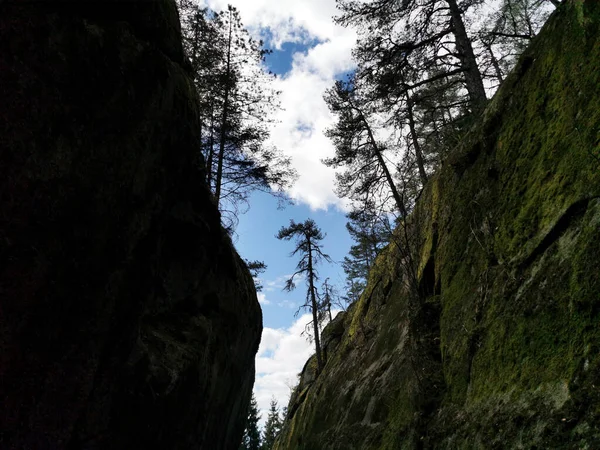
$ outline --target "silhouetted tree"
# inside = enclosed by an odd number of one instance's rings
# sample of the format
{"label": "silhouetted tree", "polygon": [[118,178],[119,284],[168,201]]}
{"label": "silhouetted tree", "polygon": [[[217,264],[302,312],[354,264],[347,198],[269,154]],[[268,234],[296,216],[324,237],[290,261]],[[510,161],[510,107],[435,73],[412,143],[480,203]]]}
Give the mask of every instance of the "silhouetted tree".
{"label": "silhouetted tree", "polygon": [[273,448],[275,441],[281,430],[282,424],[280,417],[279,410],[276,399],[272,398],[270,405],[269,413],[267,419],[263,433],[263,436],[261,450],[270,450]]}
{"label": "silhouetted tree", "polygon": [[[217,24],[222,36],[224,60],[220,66],[221,88],[221,106],[219,114],[219,131],[215,178],[215,197],[219,203],[224,193],[224,176],[235,177],[235,185],[242,183],[255,183],[264,181],[269,166],[257,165],[256,157],[262,156],[263,144],[268,137],[269,111],[277,107],[276,101],[277,93],[270,88],[270,75],[265,73],[261,65],[269,51],[262,48],[262,41],[255,41],[244,28],[238,10],[230,5],[226,11],[221,12],[218,16]],[[237,185],[225,195],[233,196],[240,193]]]}
{"label": "silhouetted tree", "polygon": [[330,257],[322,251],[322,246],[321,242],[324,238],[323,233],[312,219],[308,219],[302,223],[296,223],[294,220],[290,220],[290,225],[280,229],[276,237],[281,240],[295,240],[296,245],[290,256],[300,255],[300,259],[294,273],[286,282],[285,290],[290,291],[296,288],[294,281],[296,277],[301,276],[305,277],[307,286],[307,292],[306,301],[301,308],[307,308],[311,311],[313,318],[312,322],[314,333],[314,338],[318,373],[322,372],[323,364],[320,342],[319,323],[318,317],[319,313],[319,304],[317,300],[317,292],[316,283],[318,279],[318,273],[315,267],[323,260],[331,262]]}
{"label": "silhouetted tree", "polygon": [[499,0],[499,8],[493,8],[484,22],[484,26],[479,32],[479,41],[482,47],[480,58],[482,62],[483,73],[486,78],[495,80],[497,85],[501,84],[508,73],[514,65],[518,57],[525,49],[533,37],[538,33],[550,14],[560,2],[545,0]]}
{"label": "silhouetted tree", "polygon": [[261,450],[261,445],[260,432],[258,428],[258,424],[260,417],[258,411],[258,406],[253,393],[248,410],[246,424],[240,447],[240,450]]}
{"label": "silhouetted tree", "polygon": [[368,206],[357,208],[347,214],[348,221],[346,227],[355,244],[351,246],[349,253],[342,262],[342,266],[346,275],[346,298],[349,303],[358,300],[365,288],[369,273],[377,256],[384,246],[389,243],[391,235],[391,225],[387,216],[378,214]]}
{"label": "silhouetted tree", "polygon": [[398,210],[404,211],[403,200],[396,186],[386,153],[389,149],[385,142],[377,138],[377,110],[375,105],[361,92],[354,76],[349,76],[347,81],[337,80],[333,88],[327,90],[324,99],[337,120],[332,128],[327,130],[326,134],[333,142],[335,149],[335,156],[323,160],[324,164],[336,168],[344,168],[343,172],[336,172],[337,195],[362,203],[374,198],[379,198],[386,202],[390,194]]}
{"label": "silhouetted tree", "polygon": [[[479,4],[482,0],[374,0],[367,2],[356,0],[338,0],[337,6],[343,13],[335,20],[344,26],[353,25],[359,33],[359,41],[354,53],[359,64],[361,76],[369,76],[371,81],[381,86],[409,93],[434,80],[460,74],[468,95],[471,109],[477,112],[483,108],[486,102],[486,93],[473,46],[472,38],[469,34],[465,24],[465,13],[472,6]],[[428,71],[432,67],[443,67],[443,72],[433,75]],[[401,74],[403,79],[390,84],[391,79]],[[410,97],[405,100],[411,102]]]}
{"label": "silhouetted tree", "polygon": [[217,14],[188,0],[179,0],[185,49],[194,70],[196,88],[200,100],[202,137],[200,145],[207,166],[207,180],[227,221],[226,225],[230,230],[234,228],[240,208],[247,208],[250,192],[259,190],[284,198],[284,191],[294,180],[296,176],[289,159],[273,146],[267,145],[270,127],[274,121],[274,112],[279,109],[278,93],[273,87],[274,75],[264,70],[264,59],[271,52],[263,48],[263,43],[253,39],[243,25],[238,11],[232,6]]}
{"label": "silhouetted tree", "polygon": [[252,261],[248,260],[244,260],[248,269],[252,276],[255,284],[255,288],[257,292],[261,292],[263,287],[261,283],[260,285],[259,275],[264,272],[267,268],[266,264],[262,261],[254,260]]}
{"label": "silhouetted tree", "polygon": [[[413,112],[415,117],[415,133],[423,151],[424,157],[434,166],[439,165],[451,149],[456,146],[464,134],[471,119],[468,109],[468,103],[461,92],[461,85],[458,76],[454,76],[435,80],[422,87],[417,94]],[[408,175],[410,167],[405,167]],[[437,69],[432,68],[432,74]]]}
{"label": "silhouetted tree", "polygon": [[329,278],[326,278],[321,286],[322,293],[320,296],[319,309],[320,315],[319,320],[320,324],[324,324],[327,320],[327,318],[330,323],[332,320],[332,315],[331,311],[332,305],[336,303],[337,293],[335,287],[329,282]]}
{"label": "silhouetted tree", "polygon": [[191,0],[177,0],[180,16],[184,49],[193,69],[194,83],[199,101],[201,142],[199,144],[204,157],[207,170],[207,181],[210,186],[214,184],[213,173],[214,149],[217,137],[216,133],[218,120],[217,114],[220,109],[220,94],[223,88],[223,83],[221,73],[222,62],[225,58],[224,49],[226,48],[220,22],[217,14],[207,8],[202,8],[195,2]]}

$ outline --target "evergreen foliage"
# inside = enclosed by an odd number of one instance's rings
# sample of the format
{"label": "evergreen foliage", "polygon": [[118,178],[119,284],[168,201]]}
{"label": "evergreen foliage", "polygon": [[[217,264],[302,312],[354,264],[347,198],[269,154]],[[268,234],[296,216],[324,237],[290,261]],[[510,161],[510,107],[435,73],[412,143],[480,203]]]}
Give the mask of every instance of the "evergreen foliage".
{"label": "evergreen foliage", "polygon": [[244,27],[237,9],[231,6],[225,10],[217,13],[202,7],[189,0],[179,0],[184,46],[194,72],[195,84],[200,102],[200,126],[202,134],[199,150],[203,154],[207,170],[207,179],[229,229],[233,230],[237,222],[237,215],[248,207],[248,199],[251,191],[260,190],[285,199],[284,190],[290,186],[296,176],[289,159],[277,149],[267,144],[269,128],[274,122],[274,114],[279,110],[278,93],[273,87],[274,75],[264,70],[263,63],[270,51],[263,48],[263,43],[252,38]]}
{"label": "evergreen foliage", "polygon": [[[336,150],[335,156],[322,162],[340,170],[336,175],[337,195],[350,200],[356,214],[372,213],[375,222],[388,223],[388,234],[380,242],[384,243],[392,237],[403,256],[407,279],[412,290],[416,290],[418,255],[413,254],[416,243],[414,233],[407,226],[407,220],[432,172],[442,164],[448,154],[464,137],[486,105],[487,98],[504,79],[527,44],[537,34],[550,12],[561,2],[554,0],[337,0],[340,15],[335,19],[338,24],[354,28],[359,37],[353,53],[358,68],[344,81],[338,81],[325,94],[324,98],[336,118],[334,126],[326,132]],[[356,301],[364,289],[371,260],[378,253],[366,239],[364,223],[356,228],[350,217],[349,231],[355,242],[342,264],[346,275],[346,301]],[[399,226],[398,233],[389,233],[390,214]],[[421,220],[413,216],[412,223]]]}
{"label": "evergreen foliage", "polygon": [[481,48],[480,57],[484,77],[492,82],[495,87],[502,83],[518,58],[541,28],[554,8],[558,5],[557,1],[552,2],[548,0],[500,0],[499,5],[490,12],[481,30],[477,31]]}
{"label": "evergreen foliage", "polygon": [[335,148],[335,156],[323,160],[324,164],[336,168],[344,168],[344,171],[336,173],[337,194],[360,203],[367,203],[380,199],[385,205],[390,197],[400,211],[404,208],[404,203],[395,183],[389,161],[386,155],[389,146],[377,136],[378,126],[377,119],[378,107],[360,88],[364,85],[354,75],[350,75],[347,81],[337,80],[333,88],[327,91],[324,98],[332,113],[338,118],[334,126],[326,131],[326,135],[332,140]]}
{"label": "evergreen foliage", "polygon": [[239,450],[261,450],[261,439],[258,424],[260,418],[258,410],[258,406],[254,394],[253,394],[249,405],[246,424]]}
{"label": "evergreen foliage", "polygon": [[269,450],[273,449],[275,441],[281,430],[282,425],[282,421],[280,417],[279,410],[276,399],[274,398],[271,400],[269,412],[263,433],[263,436],[261,450]]}
{"label": "evergreen foliage", "polygon": [[[359,37],[353,53],[357,63],[357,69],[347,82],[338,81],[325,95],[325,100],[339,120],[328,133],[336,148],[336,156],[325,161],[329,165],[346,169],[337,179],[338,194],[355,202],[384,198],[390,193],[394,198],[397,212],[405,217],[432,171],[457,143],[486,104],[486,90],[491,93],[505,77],[526,44],[539,30],[557,1],[537,0],[370,0],[337,0],[340,15],[336,18],[337,23],[354,28]],[[473,18],[483,13],[486,20],[476,23]]]}
{"label": "evergreen foliage", "polygon": [[341,263],[346,276],[346,294],[344,298],[347,303],[351,303],[357,300],[365,289],[369,273],[378,254],[390,240],[392,227],[387,216],[380,216],[374,211],[365,208],[352,210],[347,216],[348,220],[346,227],[355,244],[351,246],[349,253]]}
{"label": "evergreen foliage", "polygon": [[256,260],[251,261],[249,260],[244,260],[249,271],[254,280],[255,286],[257,292],[261,292],[263,288],[259,278],[258,278],[260,274],[264,272],[267,268],[266,264],[262,261]]}
{"label": "evergreen foliage", "polygon": [[332,316],[331,309],[332,305],[339,303],[338,298],[337,292],[334,286],[330,284],[329,279],[330,278],[326,278],[321,286],[321,293],[319,296],[319,313],[318,317],[320,326],[322,326],[326,323],[332,321]]}
{"label": "evergreen foliage", "polygon": [[293,220],[290,220],[290,225],[280,229],[276,237],[281,240],[290,240],[295,239],[296,245],[295,249],[291,252],[291,256],[299,255],[300,259],[294,273],[286,282],[285,290],[292,291],[295,287],[295,279],[300,276],[306,278],[307,288],[307,294],[305,303],[300,307],[310,309],[313,317],[312,321],[316,356],[317,360],[317,372],[322,370],[324,363],[322,356],[320,341],[319,324],[319,308],[318,295],[316,285],[318,278],[318,273],[315,267],[322,261],[331,262],[331,258],[323,252],[321,242],[325,236],[312,219],[308,219],[302,223],[297,223]]}

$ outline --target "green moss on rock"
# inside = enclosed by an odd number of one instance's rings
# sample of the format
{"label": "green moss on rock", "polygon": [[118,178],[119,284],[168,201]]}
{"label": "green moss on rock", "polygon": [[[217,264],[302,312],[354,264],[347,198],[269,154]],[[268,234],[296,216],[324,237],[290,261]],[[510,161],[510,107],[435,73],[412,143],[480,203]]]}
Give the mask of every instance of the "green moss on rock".
{"label": "green moss on rock", "polygon": [[397,249],[391,244],[377,260],[364,293],[346,315],[344,336],[322,374],[310,386],[296,415],[285,423],[278,449],[383,449],[422,448],[473,449],[508,448],[594,448],[600,436],[600,371],[600,162],[597,158],[600,144],[600,3],[589,0],[565,2],[554,14],[489,105],[480,123],[469,133],[424,190],[411,223],[419,225],[420,235],[416,240],[420,283],[433,283],[429,299],[416,309],[408,294]]}

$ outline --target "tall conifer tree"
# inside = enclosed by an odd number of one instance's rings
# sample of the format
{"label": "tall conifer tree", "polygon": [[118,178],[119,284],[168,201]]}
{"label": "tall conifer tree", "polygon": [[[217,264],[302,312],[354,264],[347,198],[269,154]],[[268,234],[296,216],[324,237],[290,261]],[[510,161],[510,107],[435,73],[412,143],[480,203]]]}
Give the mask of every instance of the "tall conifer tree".
{"label": "tall conifer tree", "polygon": [[274,398],[271,400],[269,412],[263,433],[262,447],[260,448],[263,450],[271,450],[273,447],[276,439],[281,430],[282,423],[280,417],[279,410],[276,399]]}
{"label": "tall conifer tree", "polygon": [[261,443],[260,432],[258,426],[259,419],[260,419],[257,402],[253,392],[248,410],[245,429],[240,447],[240,450],[261,450]]}
{"label": "tall conifer tree", "polygon": [[292,256],[299,255],[300,259],[297,265],[295,273],[287,280],[285,289],[289,291],[295,289],[295,279],[299,276],[305,277],[307,288],[306,302],[302,307],[309,309],[312,313],[313,319],[312,323],[314,335],[313,336],[317,361],[317,370],[319,374],[322,370],[324,365],[321,349],[319,326],[319,306],[316,283],[318,279],[317,265],[323,260],[330,262],[330,257],[322,251],[322,241],[324,237],[323,233],[312,219],[308,219],[302,223],[297,223],[291,219],[289,227],[282,227],[279,231],[276,237],[281,240],[290,240],[295,239],[296,243],[296,247],[291,254]]}
{"label": "tall conifer tree", "polygon": [[238,10],[231,6],[219,13],[200,7],[189,0],[179,0],[185,50],[194,71],[195,84],[200,102],[201,119],[199,124],[202,138],[199,146],[205,160],[208,182],[229,229],[233,229],[237,220],[237,214],[248,206],[248,198],[252,191],[259,190],[277,196],[281,199],[285,198],[285,190],[295,181],[296,175],[289,159],[278,149],[267,143],[271,126],[274,122],[274,114],[279,108],[278,93],[273,86],[274,75],[264,69],[265,58],[270,52],[263,47],[263,43],[252,38],[243,25]]}

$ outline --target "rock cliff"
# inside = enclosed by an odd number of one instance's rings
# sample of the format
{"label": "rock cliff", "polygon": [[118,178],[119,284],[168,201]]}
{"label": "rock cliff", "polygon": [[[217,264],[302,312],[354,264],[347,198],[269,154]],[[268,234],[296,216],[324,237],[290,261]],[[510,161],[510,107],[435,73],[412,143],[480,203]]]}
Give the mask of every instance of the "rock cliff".
{"label": "rock cliff", "polygon": [[427,185],[409,223],[415,232],[419,301],[415,301],[407,287],[405,258],[394,240],[378,259],[361,299],[323,331],[329,360],[317,378],[313,360],[307,363],[288,407],[288,416],[276,447],[280,450],[353,449],[390,449],[599,448],[600,436],[600,69],[600,3],[594,0],[573,0],[562,5],[519,61],[518,66],[490,102],[484,116]]}
{"label": "rock cliff", "polygon": [[199,138],[197,102],[182,50],[177,12],[173,0],[115,2],[78,1],[37,2],[0,2],[0,325],[0,449],[237,449],[254,379],[254,358],[261,337],[261,315],[251,276],[221,227],[219,214],[205,184],[197,148]]}

